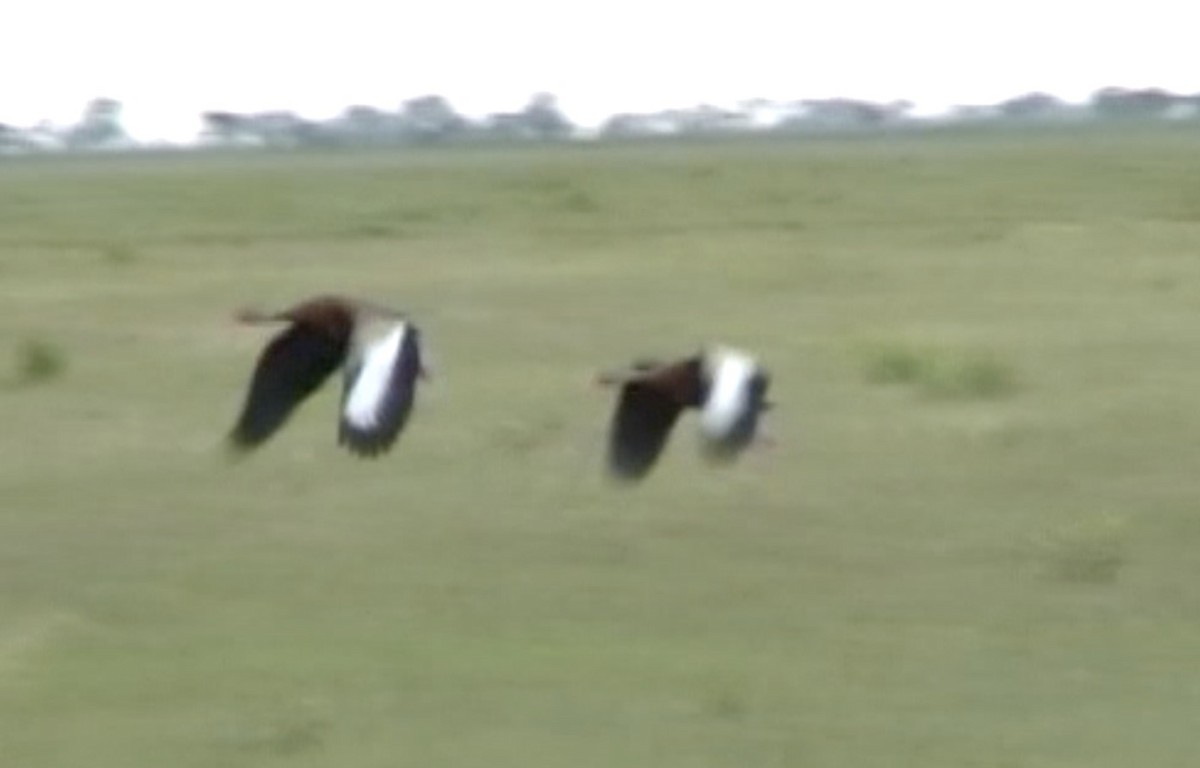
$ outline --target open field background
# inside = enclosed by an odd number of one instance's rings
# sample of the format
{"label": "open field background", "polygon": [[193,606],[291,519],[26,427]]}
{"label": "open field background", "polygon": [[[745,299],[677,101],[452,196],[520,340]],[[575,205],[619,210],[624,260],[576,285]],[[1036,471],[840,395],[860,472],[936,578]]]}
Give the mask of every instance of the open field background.
{"label": "open field background", "polygon": [[[1200,699],[1200,475],[1200,136],[1162,131],[728,144],[438,152],[115,157],[3,161],[0,174],[0,763],[13,766],[574,766],[1193,766]],[[409,308],[424,325],[437,374],[396,451],[377,463],[355,461],[334,446],[336,387],[327,388],[271,443],[244,463],[229,463],[220,448],[266,334],[232,325],[229,311],[243,303],[281,304],[323,290],[361,294]],[[694,422],[684,421],[658,471],[640,488],[613,488],[600,473],[610,401],[589,384],[594,370],[640,354],[685,352],[714,337],[758,350],[774,371],[776,450],[716,473],[695,457]]]}

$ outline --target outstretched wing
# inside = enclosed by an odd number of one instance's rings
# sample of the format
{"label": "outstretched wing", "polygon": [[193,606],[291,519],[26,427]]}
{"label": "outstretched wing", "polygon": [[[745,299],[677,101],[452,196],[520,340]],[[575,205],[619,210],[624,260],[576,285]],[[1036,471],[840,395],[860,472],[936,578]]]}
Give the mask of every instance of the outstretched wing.
{"label": "outstretched wing", "polygon": [[610,427],[608,459],[609,470],[614,476],[626,480],[639,480],[646,476],[661,455],[671,431],[682,410],[682,405],[677,398],[650,383],[634,380],[623,385]]}
{"label": "outstretched wing", "polygon": [[274,337],[259,357],[242,411],[229,436],[230,443],[236,448],[248,450],[259,446],[279,430],[299,404],[317,390],[342,361],[346,343],[305,325],[295,324]]}
{"label": "outstretched wing", "polygon": [[407,321],[401,321],[393,324],[371,341],[363,344],[361,350],[346,372],[339,428],[339,442],[359,456],[374,456],[391,448],[407,422],[414,403],[417,380],[422,371],[419,329]]}

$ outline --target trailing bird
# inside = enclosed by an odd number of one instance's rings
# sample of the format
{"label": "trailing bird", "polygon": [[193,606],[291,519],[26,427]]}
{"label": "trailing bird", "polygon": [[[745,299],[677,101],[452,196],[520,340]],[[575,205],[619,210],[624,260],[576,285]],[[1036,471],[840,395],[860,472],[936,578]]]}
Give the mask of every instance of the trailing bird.
{"label": "trailing bird", "polygon": [[358,456],[373,457],[389,450],[406,424],[414,404],[417,379],[430,376],[422,358],[421,331],[403,313],[363,301],[328,295],[309,299],[278,312],[242,309],[235,314],[236,321],[248,324],[287,323],[287,327],[271,339],[258,358],[242,410],[228,437],[231,446],[243,452],[257,448],[277,432],[302,402],[314,393],[340,365],[344,370],[337,442]]}
{"label": "trailing bird", "polygon": [[657,462],[679,417],[687,409],[698,410],[702,453],[711,461],[721,463],[732,461],[760,437],[758,430],[760,413],[773,406],[766,398],[770,377],[758,361],[745,352],[725,346],[712,346],[688,357],[670,362],[640,359],[625,369],[602,372],[597,377],[598,385],[619,388],[618,401],[611,421],[608,442],[608,467],[611,474],[620,479],[634,481],[644,478]]}

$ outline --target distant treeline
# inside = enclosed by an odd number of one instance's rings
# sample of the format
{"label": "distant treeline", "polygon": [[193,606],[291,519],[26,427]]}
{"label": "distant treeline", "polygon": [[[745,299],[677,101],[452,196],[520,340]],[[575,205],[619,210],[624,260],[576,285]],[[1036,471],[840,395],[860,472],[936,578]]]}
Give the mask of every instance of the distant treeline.
{"label": "distant treeline", "polygon": [[[1183,95],[1156,88],[1134,89],[1107,87],[1096,92],[1084,103],[1071,103],[1042,92],[1027,93],[993,105],[963,105],[937,117],[917,116],[914,103],[904,100],[882,103],[846,98],[781,101],[750,99],[733,109],[705,105],[647,113],[616,113],[597,129],[581,129],[561,110],[554,94],[538,93],[520,111],[496,113],[477,120],[461,115],[445,96],[429,95],[404,101],[395,111],[360,105],[350,106],[332,120],[310,120],[285,110],[254,113],[211,111],[200,114],[201,127],[192,146],[209,147],[399,146],[460,142],[518,141],[615,140],[673,136],[863,132],[957,125],[1080,123],[1114,120],[1172,120],[1200,122],[1200,94]],[[43,124],[29,128],[0,124],[0,154],[139,148],[122,125],[122,103],[108,97],[91,100],[77,124],[61,127]]]}

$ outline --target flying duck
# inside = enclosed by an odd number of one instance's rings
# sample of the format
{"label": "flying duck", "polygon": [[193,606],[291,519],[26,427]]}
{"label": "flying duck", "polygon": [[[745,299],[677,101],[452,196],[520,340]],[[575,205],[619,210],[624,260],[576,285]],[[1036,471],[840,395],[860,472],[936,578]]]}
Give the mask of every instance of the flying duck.
{"label": "flying duck", "polygon": [[698,413],[702,453],[715,463],[732,461],[756,440],[760,413],[773,405],[766,400],[770,374],[747,352],[724,346],[713,346],[691,356],[671,362],[640,360],[624,369],[599,373],[596,382],[602,386],[619,388],[618,402],[611,421],[608,443],[608,467],[611,474],[620,479],[634,481],[644,478],[657,461],[677,420],[685,409],[696,409]]}
{"label": "flying duck", "polygon": [[406,424],[414,403],[417,379],[429,377],[422,359],[420,330],[402,313],[366,302],[339,296],[318,296],[276,313],[243,308],[234,315],[237,321],[248,324],[287,323],[287,327],[272,338],[259,356],[241,413],[227,439],[236,450],[252,451],[277,432],[303,400],[313,394],[340,365],[344,371],[337,442],[358,456],[373,457],[389,450]]}

